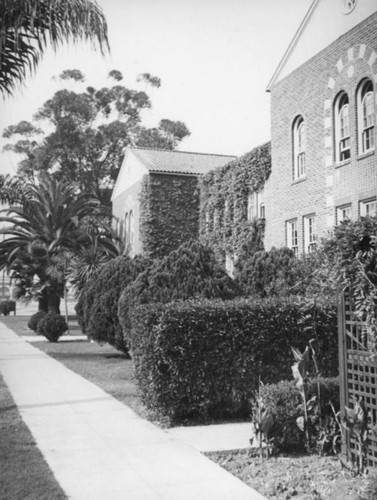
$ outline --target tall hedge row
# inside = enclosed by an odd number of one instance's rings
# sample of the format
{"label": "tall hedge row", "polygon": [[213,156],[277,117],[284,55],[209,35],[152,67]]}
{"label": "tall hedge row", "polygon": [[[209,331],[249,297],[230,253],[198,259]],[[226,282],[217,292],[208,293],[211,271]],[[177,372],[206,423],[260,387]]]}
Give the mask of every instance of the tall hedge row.
{"label": "tall hedge row", "polygon": [[123,338],[122,328],[119,323],[117,313],[119,297],[126,286],[138,276],[146,267],[149,261],[142,257],[136,257],[132,259],[126,256],[121,256],[103,265],[93,278],[86,284],[82,292],[78,303],[76,307],[79,323],[83,331],[90,338],[100,343],[107,343],[124,352],[128,350]]}
{"label": "tall hedge row", "polygon": [[171,252],[165,257],[161,259],[157,259],[148,267],[132,282],[125,288],[119,301],[119,314],[121,318],[124,331],[126,338],[130,325],[128,316],[130,310],[139,304],[158,303],[167,303],[172,301],[196,298],[219,298],[223,300],[232,299],[242,294],[241,289],[216,260],[214,253],[210,248],[196,241],[192,240],[181,245],[178,249]]}
{"label": "tall hedge row", "polygon": [[322,376],[334,376],[338,373],[336,308],[334,304],[290,299],[279,299],[256,301],[238,299],[230,301],[213,300],[176,302],[166,304],[142,305],[132,308],[130,315],[132,329],[128,331],[127,341],[131,348],[135,366],[135,374],[143,399],[148,406],[174,423],[189,418],[201,419],[249,416],[251,398],[259,383],[274,383],[284,379],[291,379],[291,367],[293,360],[290,346],[303,349],[310,338],[317,338],[317,348]]}

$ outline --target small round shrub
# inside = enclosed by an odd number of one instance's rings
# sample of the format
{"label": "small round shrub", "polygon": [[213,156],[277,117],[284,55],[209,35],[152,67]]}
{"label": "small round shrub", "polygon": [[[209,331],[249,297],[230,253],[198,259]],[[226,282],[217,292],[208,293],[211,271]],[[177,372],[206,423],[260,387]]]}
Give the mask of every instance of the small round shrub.
{"label": "small round shrub", "polygon": [[28,328],[33,331],[36,332],[37,332],[38,324],[43,317],[47,314],[45,311],[40,310],[35,313],[35,314],[31,316],[28,322]]}
{"label": "small round shrub", "polygon": [[57,342],[60,337],[67,329],[67,324],[64,317],[58,314],[53,312],[49,312],[39,321],[37,329],[37,333],[44,336],[51,342]]}

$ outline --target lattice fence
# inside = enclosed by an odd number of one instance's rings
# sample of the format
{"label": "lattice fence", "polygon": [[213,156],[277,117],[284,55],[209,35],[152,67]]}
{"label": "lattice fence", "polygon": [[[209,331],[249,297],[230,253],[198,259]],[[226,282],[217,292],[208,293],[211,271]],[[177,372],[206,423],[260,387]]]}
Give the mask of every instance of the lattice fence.
{"label": "lattice fence", "polygon": [[[361,397],[365,404],[368,414],[368,428],[371,430],[377,427],[377,361],[372,359],[367,349],[367,345],[365,337],[362,332],[362,323],[355,318],[352,309],[352,301],[347,293],[341,300],[339,307],[339,355],[340,377],[340,395],[341,411],[345,405],[352,408],[354,403]],[[377,435],[372,431],[369,436],[367,459],[367,468],[377,468]],[[349,444],[353,455],[356,447],[351,438]]]}

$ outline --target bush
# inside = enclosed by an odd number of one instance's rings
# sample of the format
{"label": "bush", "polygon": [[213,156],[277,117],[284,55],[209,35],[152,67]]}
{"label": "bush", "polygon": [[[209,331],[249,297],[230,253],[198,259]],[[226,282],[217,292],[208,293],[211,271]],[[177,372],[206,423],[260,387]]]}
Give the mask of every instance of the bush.
{"label": "bush", "polygon": [[130,309],[138,304],[161,303],[167,303],[172,301],[196,298],[219,298],[223,300],[232,299],[242,294],[240,287],[228,275],[225,270],[216,260],[213,251],[209,248],[193,240],[184,244],[164,258],[156,260],[129,285],[125,289],[120,298],[118,312],[120,317],[127,344],[130,326],[129,315]]}
{"label": "bush", "polygon": [[291,249],[283,247],[284,248],[273,248],[269,251],[261,250],[249,255],[248,259],[244,260],[242,264],[242,268],[236,267],[237,271],[235,277],[240,286],[245,290],[246,294],[259,297],[267,297],[273,295],[299,294],[297,288],[298,280],[298,260]]}
{"label": "bush", "polygon": [[40,310],[35,313],[35,314],[31,316],[28,322],[28,328],[35,332],[37,332],[38,324],[42,318],[46,315],[46,312],[41,310]]}
{"label": "bush", "polygon": [[108,343],[113,346],[122,351],[127,353],[127,348],[124,342],[122,330],[120,326],[117,314],[119,296],[128,283],[134,280],[149,262],[144,258],[139,256],[132,259],[126,256],[120,256],[103,265],[93,278],[86,284],[82,292],[76,308],[80,325],[83,332],[90,338],[100,343]]}
{"label": "bush", "polygon": [[[265,406],[270,409],[274,417],[274,424],[270,436],[278,450],[285,451],[297,451],[304,450],[305,446],[304,433],[297,424],[297,418],[304,415],[301,396],[293,381],[284,380],[276,384],[261,385],[259,394]],[[333,416],[333,412],[329,403],[332,403],[337,412],[339,408],[339,382],[337,378],[319,378],[323,423],[321,427],[317,412],[309,412],[309,419],[311,426],[312,446],[323,452],[328,452],[331,444],[326,438],[331,436],[338,428]],[[308,401],[314,394],[318,396],[317,385],[317,380],[313,379],[307,385],[307,395]],[[256,403],[252,402],[253,412],[256,411]]]}
{"label": "bush", "polygon": [[37,333],[44,336],[51,342],[56,342],[64,332],[68,329],[66,321],[64,317],[59,314],[53,312],[49,312],[38,322]]}
{"label": "bush", "polygon": [[16,302],[13,300],[12,300],[6,299],[8,300],[4,300],[0,301],[0,314],[2,314],[5,316],[9,315],[10,312],[16,312]]}
{"label": "bush", "polygon": [[169,304],[141,305],[132,309],[130,317],[132,327],[128,334],[134,360],[135,374],[143,399],[147,405],[172,421],[179,421],[189,417],[201,420],[230,418],[246,418],[250,413],[250,401],[261,380],[265,383],[275,383],[283,379],[291,379],[293,359],[290,346],[303,349],[312,337],[318,340],[316,349],[323,375],[337,375],[338,369],[337,342],[337,317],[335,304],[288,299],[261,300],[257,301],[239,299],[232,301],[197,301],[175,302]]}

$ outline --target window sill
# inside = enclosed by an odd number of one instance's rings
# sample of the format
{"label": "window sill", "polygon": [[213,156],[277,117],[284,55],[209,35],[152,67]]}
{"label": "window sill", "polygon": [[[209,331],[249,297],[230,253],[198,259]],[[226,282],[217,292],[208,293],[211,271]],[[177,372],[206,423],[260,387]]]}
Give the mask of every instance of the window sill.
{"label": "window sill", "polygon": [[301,183],[302,182],[306,180],[307,180],[307,176],[306,175],[299,178],[295,179],[292,181],[292,185],[295,184]]}
{"label": "window sill", "polygon": [[336,162],[335,164],[335,168],[340,168],[347,165],[351,163],[351,159],[348,159],[344,160],[340,162]]}
{"label": "window sill", "polygon": [[371,150],[370,150],[364,153],[358,155],[357,158],[358,161],[373,155],[375,154],[375,150],[373,149]]}

